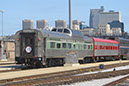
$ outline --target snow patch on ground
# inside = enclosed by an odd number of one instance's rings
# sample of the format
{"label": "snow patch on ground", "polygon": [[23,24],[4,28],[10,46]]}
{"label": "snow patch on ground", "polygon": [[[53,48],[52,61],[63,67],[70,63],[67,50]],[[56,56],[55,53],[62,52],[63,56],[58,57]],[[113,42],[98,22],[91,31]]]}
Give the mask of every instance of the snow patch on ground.
{"label": "snow patch on ground", "polygon": [[[129,76],[129,73],[128,75],[124,75],[110,78],[100,79],[94,80],[83,82],[79,82],[74,84],[68,85],[60,85],[63,86],[103,86],[104,85],[112,82],[120,79],[124,77]],[[112,68],[108,69],[99,71],[91,72],[80,74],[75,75],[73,76],[78,76],[82,75],[83,76],[84,75],[93,74],[101,72],[109,72],[114,70],[114,68]],[[129,65],[125,66],[119,67],[115,67],[115,69],[116,71],[121,70],[129,69]]]}
{"label": "snow patch on ground", "polygon": [[127,75],[119,76],[111,78],[100,79],[88,81],[85,82],[81,82],[69,85],[59,85],[62,86],[102,86],[106,84],[110,83],[117,80],[127,76],[129,76],[129,74]]}
{"label": "snow patch on ground", "polygon": [[93,74],[101,72],[109,72],[114,70],[115,68],[116,71],[121,70],[129,69],[129,65],[125,66],[113,68],[108,69],[104,70],[97,71],[93,72],[89,72],[81,74],[74,75],[77,76],[84,75]]}

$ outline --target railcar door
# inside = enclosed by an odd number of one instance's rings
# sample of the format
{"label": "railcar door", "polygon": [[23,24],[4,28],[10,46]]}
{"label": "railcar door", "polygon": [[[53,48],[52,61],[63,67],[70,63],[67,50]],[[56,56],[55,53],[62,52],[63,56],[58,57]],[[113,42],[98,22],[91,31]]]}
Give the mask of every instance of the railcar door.
{"label": "railcar door", "polygon": [[35,51],[34,53],[35,49],[35,33],[21,33],[21,49],[20,47],[21,51],[21,56],[27,58],[31,58],[35,56]]}

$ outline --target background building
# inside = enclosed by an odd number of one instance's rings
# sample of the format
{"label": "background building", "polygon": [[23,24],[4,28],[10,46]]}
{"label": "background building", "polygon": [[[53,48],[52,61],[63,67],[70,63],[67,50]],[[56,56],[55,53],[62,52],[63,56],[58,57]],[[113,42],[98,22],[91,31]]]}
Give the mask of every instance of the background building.
{"label": "background building", "polygon": [[[99,25],[102,24],[106,24],[110,23],[114,21],[118,21],[121,22],[121,13],[119,12],[115,12],[112,10],[108,12],[105,12],[105,10],[103,6],[102,5],[100,9],[91,9],[90,12],[90,23],[89,21],[90,27],[91,27],[95,29],[98,29]],[[122,31],[123,31],[123,30],[122,29]]]}
{"label": "background building", "polygon": [[100,36],[110,36],[112,32],[111,33],[110,26],[109,24],[100,24],[99,27],[99,31],[98,29]]}
{"label": "background building", "polygon": [[88,28],[86,29],[80,30],[84,36],[93,36],[94,32],[94,29],[92,28]]}
{"label": "background building", "polygon": [[123,23],[119,21],[113,21],[109,23],[107,24],[109,24],[111,29],[114,28],[121,28],[122,34],[124,31],[124,23]]}
{"label": "background building", "polygon": [[55,23],[55,27],[58,28],[66,28],[66,21],[64,20],[56,20]]}
{"label": "background building", "polygon": [[79,31],[80,29],[80,21],[76,20],[74,20],[72,21],[73,27],[79,27]]}
{"label": "background building", "polygon": [[121,28],[112,28],[112,36],[121,36],[122,34]]}
{"label": "background building", "polygon": [[48,20],[37,20],[37,27],[38,29],[42,29],[46,28],[48,24],[47,21]]}
{"label": "background building", "polygon": [[99,18],[99,24],[107,24],[113,21],[120,21],[121,23],[121,13],[119,12],[110,11],[108,12],[101,12]]}
{"label": "background building", "polygon": [[86,26],[85,22],[83,21],[81,21],[80,24],[80,30],[84,29]]}
{"label": "background building", "polygon": [[23,19],[22,24],[23,29],[33,29],[34,27],[32,26],[34,26],[33,22],[34,24],[33,20],[24,20]]}
{"label": "background building", "polygon": [[[1,48],[2,44],[1,45],[2,42],[1,41],[3,41],[3,46],[4,50],[3,48],[4,51],[3,56],[4,54],[4,59],[7,58],[9,60],[13,60],[14,62],[15,58],[15,38],[14,40],[15,36],[16,35],[11,35],[13,36],[4,36],[4,38],[2,39],[0,38],[0,56],[2,56],[2,46]],[[0,59],[1,61],[1,57]]]}
{"label": "background building", "polygon": [[91,9],[90,12],[90,20],[89,25],[91,28],[98,29],[99,25],[99,16],[100,12],[104,12],[105,10],[103,6],[102,5],[100,9]]}
{"label": "background building", "polygon": [[76,30],[80,30],[80,26],[78,25],[74,25],[73,24],[72,29]]}

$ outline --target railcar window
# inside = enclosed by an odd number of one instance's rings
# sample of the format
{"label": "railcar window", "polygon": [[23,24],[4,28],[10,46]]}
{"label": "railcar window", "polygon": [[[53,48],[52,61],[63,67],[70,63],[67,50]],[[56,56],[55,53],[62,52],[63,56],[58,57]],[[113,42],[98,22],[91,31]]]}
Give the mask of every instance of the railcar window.
{"label": "railcar window", "polygon": [[92,46],[91,44],[91,48],[92,50]]}
{"label": "railcar window", "polygon": [[71,44],[69,42],[68,44],[68,48],[70,49],[71,48]]}
{"label": "railcar window", "polygon": [[66,48],[66,43],[62,43],[62,48]]}
{"label": "railcar window", "polygon": [[88,45],[88,49],[90,49],[90,45]]}
{"label": "railcar window", "polygon": [[64,29],[64,33],[70,33],[70,31],[66,29]]}
{"label": "railcar window", "polygon": [[84,46],[80,45],[80,49],[82,49],[82,47]]}
{"label": "railcar window", "polygon": [[58,29],[58,32],[62,32],[64,30],[62,29]]}
{"label": "railcar window", "polygon": [[50,44],[50,48],[55,48],[55,42],[51,42]]}
{"label": "railcar window", "polygon": [[97,49],[97,45],[96,44],[95,49]]}
{"label": "railcar window", "polygon": [[78,49],[82,48],[80,47],[82,46],[78,45]]}
{"label": "railcar window", "polygon": [[56,29],[51,30],[55,32],[56,32]]}
{"label": "railcar window", "polygon": [[86,44],[84,44],[84,49],[86,49]]}
{"label": "railcar window", "polygon": [[76,49],[76,45],[73,45],[73,48]]}
{"label": "railcar window", "polygon": [[57,43],[57,48],[61,48],[61,44],[59,43]]}

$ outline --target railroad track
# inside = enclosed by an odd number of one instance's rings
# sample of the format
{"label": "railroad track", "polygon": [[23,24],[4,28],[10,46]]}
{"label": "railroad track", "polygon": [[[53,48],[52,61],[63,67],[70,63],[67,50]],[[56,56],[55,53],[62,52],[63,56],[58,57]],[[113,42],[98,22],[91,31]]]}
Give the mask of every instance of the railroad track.
{"label": "railroad track", "polygon": [[[114,81],[103,86],[115,86],[118,85],[118,86],[121,86],[121,85],[119,85],[121,83],[127,80],[127,79],[129,79],[129,76],[126,76],[127,77],[122,78],[112,82]],[[123,85],[122,86],[123,86]]]}
{"label": "railroad track", "polygon": [[[13,86],[11,85],[15,86],[30,85],[46,85],[46,86],[50,85],[54,85],[69,84],[77,82],[85,81],[94,79],[98,79],[112,77],[120,75],[123,75],[129,73],[129,70],[124,70],[118,71],[108,72],[100,73],[85,75],[81,76],[83,75],[75,76],[75,75],[88,72],[90,71],[88,70],[92,71],[96,71],[100,70],[99,67],[93,67],[91,68],[86,68],[75,70],[61,72],[48,74],[38,75],[26,77],[22,77],[13,79],[3,80],[0,81],[0,85],[7,86]],[[129,65],[128,61],[127,63],[116,64],[110,65],[106,65],[105,64],[104,69],[108,69],[116,67],[124,66]]]}
{"label": "railroad track", "polygon": [[26,67],[23,67],[19,68],[13,68],[9,70],[1,70],[0,73],[12,72],[17,71],[28,70],[32,69],[36,69],[37,68],[28,67],[30,68]]}

